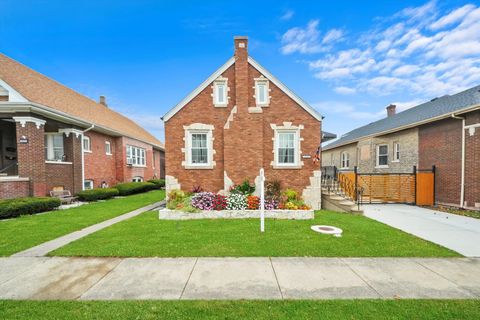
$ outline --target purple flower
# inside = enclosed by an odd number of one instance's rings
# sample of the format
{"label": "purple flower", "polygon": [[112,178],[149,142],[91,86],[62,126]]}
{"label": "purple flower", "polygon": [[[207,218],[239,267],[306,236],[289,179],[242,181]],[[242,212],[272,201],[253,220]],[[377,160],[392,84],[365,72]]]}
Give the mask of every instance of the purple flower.
{"label": "purple flower", "polygon": [[191,202],[192,206],[198,209],[203,210],[214,210],[214,206],[215,194],[210,192],[201,192],[194,195]]}

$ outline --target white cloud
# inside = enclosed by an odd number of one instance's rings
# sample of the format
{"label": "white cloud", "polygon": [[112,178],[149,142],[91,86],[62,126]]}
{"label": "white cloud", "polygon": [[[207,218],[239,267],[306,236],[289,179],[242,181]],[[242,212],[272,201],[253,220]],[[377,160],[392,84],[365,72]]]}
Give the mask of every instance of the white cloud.
{"label": "white cloud", "polygon": [[358,110],[353,104],[348,102],[342,101],[326,101],[322,102],[314,103],[312,106],[317,109],[321,112],[326,113],[342,114],[351,119],[356,120],[365,120],[374,121],[383,118],[384,114],[383,110],[376,112],[371,112]]}
{"label": "white cloud", "polygon": [[285,11],[283,15],[279,18],[282,20],[287,21],[291,19],[294,15],[294,11],[292,10],[289,10]]}
{"label": "white cloud", "polygon": [[[389,17],[384,17],[380,24],[359,34],[348,32],[349,38],[342,29],[332,29],[320,39],[320,32],[318,28],[318,20],[311,21],[306,28],[294,28],[287,31],[282,39],[284,53],[318,53],[317,57],[307,62],[315,77],[333,84],[334,91],[340,94],[365,93],[383,96],[396,93],[405,93],[426,98],[456,92],[478,84],[480,80],[480,6],[471,4],[445,11],[438,9],[434,0],[418,7],[409,7]],[[342,48],[334,51],[334,44],[342,40]],[[338,80],[343,80],[340,87]]]}
{"label": "white cloud", "polygon": [[337,93],[344,95],[348,95],[356,93],[356,90],[357,89],[344,86],[338,86],[340,87],[335,87],[334,90]]}
{"label": "white cloud", "polygon": [[318,29],[319,20],[313,20],[308,23],[306,28],[297,27],[290,29],[283,35],[281,40],[283,45],[281,49],[283,54],[290,54],[295,52],[304,53],[311,53],[320,52],[323,48],[318,44],[318,40],[320,33]]}

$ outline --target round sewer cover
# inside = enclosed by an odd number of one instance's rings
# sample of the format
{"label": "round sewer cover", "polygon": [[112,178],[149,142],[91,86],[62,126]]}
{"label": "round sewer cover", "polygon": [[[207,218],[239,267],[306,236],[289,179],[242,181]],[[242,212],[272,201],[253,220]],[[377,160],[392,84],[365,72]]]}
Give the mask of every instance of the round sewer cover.
{"label": "round sewer cover", "polygon": [[312,230],[319,233],[326,234],[330,234],[340,238],[343,231],[342,229],[336,227],[323,225],[314,225],[312,226],[311,225],[311,230]]}

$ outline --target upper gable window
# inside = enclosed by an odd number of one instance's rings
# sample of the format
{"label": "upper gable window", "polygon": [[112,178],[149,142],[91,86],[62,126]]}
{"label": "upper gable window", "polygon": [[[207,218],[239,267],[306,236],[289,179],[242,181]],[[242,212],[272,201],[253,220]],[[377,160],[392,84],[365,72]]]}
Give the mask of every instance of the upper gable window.
{"label": "upper gable window", "polygon": [[267,106],[269,103],[269,83],[267,79],[263,77],[255,79],[255,94],[256,102],[257,106]]}
{"label": "upper gable window", "polygon": [[227,79],[225,78],[218,78],[218,79],[214,81],[213,90],[213,101],[215,106],[218,107],[223,107],[227,106],[228,102],[228,92]]}

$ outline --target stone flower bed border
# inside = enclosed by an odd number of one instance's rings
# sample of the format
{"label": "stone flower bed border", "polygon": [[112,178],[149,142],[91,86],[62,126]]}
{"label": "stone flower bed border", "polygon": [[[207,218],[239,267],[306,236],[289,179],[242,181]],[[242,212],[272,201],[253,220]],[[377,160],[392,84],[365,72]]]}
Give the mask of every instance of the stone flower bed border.
{"label": "stone flower bed border", "polygon": [[[260,218],[260,210],[207,210],[195,213],[189,213],[181,211],[166,209],[167,208],[159,210],[159,220],[185,220],[208,219],[237,219]],[[276,209],[274,210],[264,210],[265,218],[281,219],[288,220],[309,220],[314,219],[314,210],[290,210]]]}

